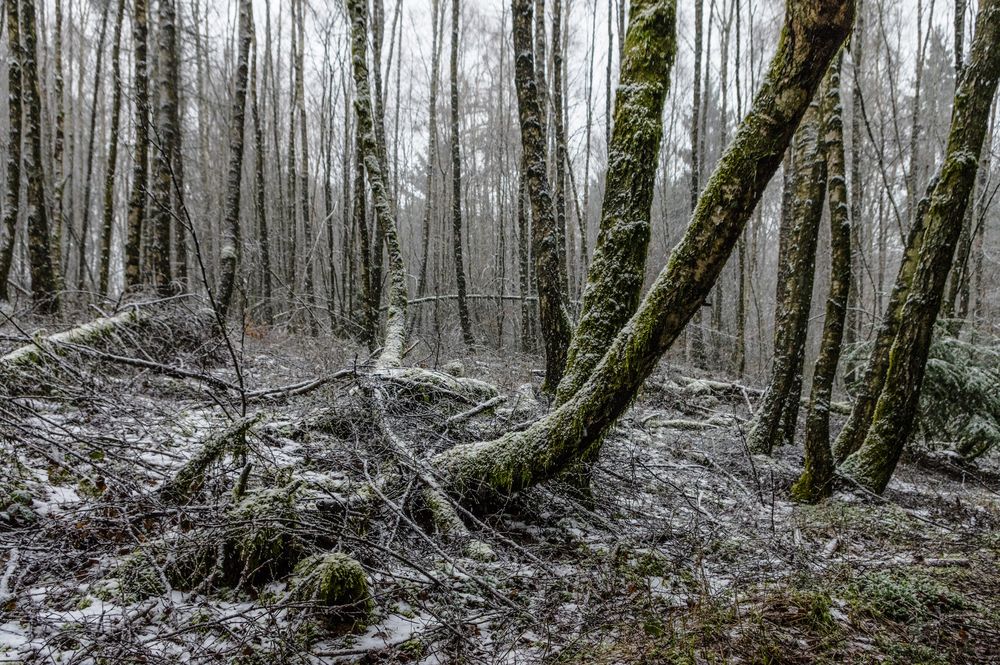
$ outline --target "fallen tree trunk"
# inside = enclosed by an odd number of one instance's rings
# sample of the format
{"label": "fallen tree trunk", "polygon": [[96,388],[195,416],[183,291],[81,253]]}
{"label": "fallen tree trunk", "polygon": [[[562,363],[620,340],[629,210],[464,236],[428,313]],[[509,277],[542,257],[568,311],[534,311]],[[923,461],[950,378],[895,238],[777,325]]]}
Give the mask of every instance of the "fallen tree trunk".
{"label": "fallen tree trunk", "polygon": [[636,312],[615,339],[594,371],[573,398],[523,432],[511,433],[497,440],[463,445],[441,454],[435,461],[444,475],[444,488],[474,504],[487,503],[553,477],[600,439],[629,406],[642,384],[700,306],[723,269],[745,225],[777,167],[832,58],[841,45],[853,22],[854,4],[851,0],[789,0],[780,40],[767,77],[751,109],[702,194],[687,231]]}

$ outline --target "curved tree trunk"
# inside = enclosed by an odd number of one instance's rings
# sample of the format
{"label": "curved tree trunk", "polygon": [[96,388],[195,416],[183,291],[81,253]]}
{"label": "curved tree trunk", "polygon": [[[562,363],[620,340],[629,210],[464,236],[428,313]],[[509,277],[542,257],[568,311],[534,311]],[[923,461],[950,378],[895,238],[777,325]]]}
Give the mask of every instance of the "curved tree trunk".
{"label": "curved tree trunk", "polygon": [[614,126],[609,148],[609,158],[600,228],[583,298],[580,318],[567,355],[566,372],[558,387],[557,398],[559,404],[569,399],[586,380],[618,333],[638,307],[645,276],[646,261],[651,229],[650,217],[663,125],[661,118],[675,52],[675,0],[634,0],[616,97]]}
{"label": "curved tree trunk", "polygon": [[944,163],[928,209],[924,239],[909,295],[903,307],[900,326],[892,345],[884,387],[875,409],[872,425],[862,446],[845,460],[841,472],[872,492],[881,492],[886,487],[913,427],[933,329],[941,305],[943,293],[975,179],[1000,70],[1000,0],[983,0],[979,8],[970,57],[956,93],[950,134]]}
{"label": "curved tree trunk", "polygon": [[436,458],[446,489],[473,503],[488,502],[500,495],[508,495],[554,476],[604,435],[630,405],[641,385],[699,307],[720,274],[747,221],[778,166],[792,136],[815,93],[824,72],[846,36],[853,19],[853,0],[789,0],[781,37],[766,80],[728,150],[724,154],[699,201],[687,231],[632,318],[620,332],[592,374],[573,398],[523,432],[511,433],[497,440],[458,446]]}
{"label": "curved tree trunk", "polygon": [[249,48],[254,31],[253,26],[252,8],[250,0],[240,0],[234,94],[232,102],[229,132],[229,160],[221,257],[221,272],[218,298],[216,304],[218,318],[224,322],[232,302],[237,272],[242,254],[242,244],[240,222],[241,187],[244,146],[245,115],[247,94]]}
{"label": "curved tree trunk", "polygon": [[376,219],[387,249],[389,265],[389,287],[386,329],[383,348],[377,364],[383,369],[401,365],[405,332],[407,300],[404,264],[386,182],[381,151],[372,109],[372,95],[369,77],[367,54],[367,2],[363,0],[346,0],[351,23],[351,51],[352,67],[356,90],[354,105],[357,117],[361,149],[369,185],[371,189]]}
{"label": "curved tree trunk", "polygon": [[515,85],[517,93],[526,182],[532,210],[532,246],[539,303],[539,309],[546,362],[543,390],[550,393],[555,391],[563,374],[572,327],[561,293],[558,242],[558,233],[547,173],[544,119],[532,43],[533,8],[531,0],[512,0],[515,59]]}
{"label": "curved tree trunk", "polygon": [[793,152],[793,181],[790,201],[788,235],[783,242],[784,250],[779,258],[783,265],[779,270],[779,296],[775,318],[774,355],[769,383],[761,404],[751,424],[747,444],[753,452],[769,453],[778,441],[794,439],[794,427],[798,414],[805,341],[808,328],[815,269],[815,256],[826,185],[827,165],[819,140],[818,97],[804,116],[796,134]]}
{"label": "curved tree trunk", "polygon": [[827,74],[823,89],[820,114],[823,149],[828,171],[828,203],[830,215],[831,245],[830,285],[826,305],[822,341],[813,377],[805,435],[805,466],[802,476],[793,488],[793,493],[798,499],[812,502],[829,495],[834,468],[829,437],[829,413],[833,386],[841,353],[847,302],[851,281],[851,219],[849,213],[845,174],[845,164],[840,86],[840,73],[843,57],[842,51]]}

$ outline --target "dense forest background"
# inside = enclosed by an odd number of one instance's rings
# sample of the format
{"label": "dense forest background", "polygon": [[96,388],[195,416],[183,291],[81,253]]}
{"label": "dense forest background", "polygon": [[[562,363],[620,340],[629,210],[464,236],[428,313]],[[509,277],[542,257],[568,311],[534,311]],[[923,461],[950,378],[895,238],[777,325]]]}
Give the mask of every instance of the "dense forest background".
{"label": "dense forest background", "polygon": [[1000,0],[343,0],[0,0],[0,184],[0,662],[49,663],[980,663],[1000,661],[1000,456],[1000,237],[996,124],[1000,58]]}

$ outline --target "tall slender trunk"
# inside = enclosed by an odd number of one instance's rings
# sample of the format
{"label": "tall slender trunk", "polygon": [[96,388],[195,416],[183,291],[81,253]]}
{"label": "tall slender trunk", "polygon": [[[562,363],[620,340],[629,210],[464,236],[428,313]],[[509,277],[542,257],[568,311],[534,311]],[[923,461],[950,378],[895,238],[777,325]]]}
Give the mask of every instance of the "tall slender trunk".
{"label": "tall slender trunk", "polygon": [[442,40],[440,36],[441,25],[440,0],[432,0],[432,46],[429,99],[428,130],[428,144],[426,166],[426,189],[424,210],[422,216],[421,261],[418,280],[417,296],[421,297],[426,294],[428,274],[428,264],[432,219],[436,201],[435,192],[435,176],[438,154],[437,117],[437,96],[438,92],[441,46]]}
{"label": "tall slender trunk", "polygon": [[372,94],[367,61],[367,0],[347,0],[348,10],[351,21],[351,56],[355,87],[355,108],[361,141],[360,149],[363,155],[365,170],[371,190],[377,225],[383,235],[388,256],[389,286],[386,330],[378,363],[382,367],[393,367],[401,364],[405,337],[407,299],[404,264],[386,180],[384,153],[381,149],[372,108]]}
{"label": "tall slender trunk", "polygon": [[830,285],[826,303],[824,324],[821,345],[813,376],[805,434],[805,468],[800,478],[793,488],[793,495],[801,500],[811,502],[830,495],[834,468],[829,435],[829,414],[833,386],[841,353],[847,302],[851,279],[851,219],[849,215],[846,183],[840,81],[840,73],[843,57],[842,51],[832,65],[823,86],[820,113],[823,151],[827,166],[828,183],[827,192],[830,217],[831,247]]}
{"label": "tall slender trunk", "polygon": [[531,202],[532,214],[532,249],[538,293],[542,335],[545,348],[546,370],[543,388],[546,392],[554,392],[562,377],[571,333],[570,320],[564,304],[560,287],[559,260],[556,223],[548,181],[546,161],[546,144],[535,59],[531,43],[532,14],[533,10],[531,0],[513,0],[512,7],[515,56],[515,76],[527,188]]}
{"label": "tall slender trunk", "polygon": [[886,487],[913,427],[934,326],[941,304],[946,281],[973,187],[1000,73],[1000,7],[1000,0],[984,0],[980,3],[970,57],[955,96],[950,135],[938,182],[931,197],[921,249],[909,294],[903,307],[900,326],[892,345],[883,389],[876,405],[871,427],[861,447],[845,460],[840,472],[872,491],[881,492]]}
{"label": "tall slender trunk", "polygon": [[[703,0],[694,0],[695,29],[694,36],[694,69],[690,139],[690,209],[692,213],[696,208],[700,192],[701,158],[703,143],[701,139],[701,120],[702,96],[701,92],[702,76]],[[688,362],[697,365],[702,364],[704,360],[704,346],[702,326],[702,311],[700,307],[694,313],[691,325],[687,328],[687,350]]]}
{"label": "tall slender trunk", "polygon": [[[854,222],[851,229],[852,235],[851,239],[852,245],[851,287],[849,292],[844,337],[844,345],[850,347],[858,340],[861,318],[858,314],[863,304],[862,291],[862,246],[861,225],[864,196],[864,185],[862,171],[862,126],[863,120],[861,104],[861,68],[863,56],[865,34],[864,23],[864,0],[857,0],[857,20],[850,42],[853,78],[852,83],[851,148],[850,178],[851,182],[850,194],[851,218]],[[854,377],[855,368],[848,367],[844,378],[849,381]]]}
{"label": "tall slender trunk", "polygon": [[154,205],[149,219],[153,227],[153,243],[150,262],[154,285],[162,295],[168,295],[172,290],[173,275],[171,263],[171,230],[173,213],[173,156],[177,152],[173,145],[179,140],[180,127],[174,123],[177,118],[178,92],[175,87],[177,62],[176,45],[176,11],[172,0],[159,0],[157,40],[158,44],[157,77],[158,99],[156,115],[156,149],[153,159],[155,174],[152,185],[151,200]]}
{"label": "tall slender trunk", "polygon": [[242,246],[240,217],[241,185],[244,149],[245,111],[246,111],[249,50],[254,32],[251,0],[240,0],[236,62],[234,77],[234,92],[231,108],[229,131],[229,157],[221,257],[221,272],[216,305],[218,318],[224,321],[232,304],[237,272],[242,255]]}
{"label": "tall slender trunk", "polygon": [[[63,242],[65,222],[64,207],[65,180],[63,163],[65,151],[65,112],[63,58],[63,0],[55,0],[55,16],[53,54],[54,83],[55,113],[51,162],[52,166],[51,181],[52,185],[51,202],[52,226],[51,257],[54,289],[60,290],[64,289]],[[100,42],[99,49],[103,49],[103,36],[104,26],[102,22]],[[81,246],[85,245],[86,240],[81,236]],[[81,263],[85,257],[81,248]],[[97,98],[96,84],[94,94]],[[88,197],[85,206],[90,202]]]}
{"label": "tall slender trunk", "polygon": [[59,311],[59,296],[53,262],[49,219],[47,212],[44,188],[42,137],[41,83],[37,65],[37,37],[35,0],[21,0],[21,23],[23,82],[27,100],[25,122],[27,150],[24,156],[24,168],[27,179],[26,219],[27,223],[30,272],[33,303],[41,312],[53,314]]}
{"label": "tall slender trunk", "polygon": [[130,196],[125,254],[125,280],[126,288],[135,288],[140,284],[141,278],[140,252],[142,235],[146,219],[146,200],[149,181],[149,85],[147,55],[147,37],[148,29],[146,0],[133,0],[133,36],[135,55],[134,83],[136,147],[134,161],[132,186]]}
{"label": "tall slender trunk", "polygon": [[308,128],[304,92],[304,49],[305,35],[304,26],[305,2],[299,0],[298,7],[297,30],[298,31],[295,74],[295,111],[299,117],[299,134],[301,145],[301,161],[298,172],[299,176],[298,191],[302,218],[305,261],[303,286],[310,332],[314,336],[318,335],[318,324],[315,310],[316,306],[315,279],[314,273],[315,267],[313,240],[314,223],[312,207],[310,203],[309,180],[310,182]]}
{"label": "tall slender trunk", "polygon": [[557,249],[559,253],[560,285],[564,300],[569,298],[568,264],[570,259],[567,254],[566,175],[567,152],[564,120],[563,85],[563,72],[564,68],[562,46],[562,0],[552,0],[552,106],[554,137],[555,143],[553,192],[554,196],[557,238],[558,242]]}
{"label": "tall slender trunk", "polygon": [[770,379],[761,404],[753,419],[748,437],[748,445],[752,451],[769,453],[778,441],[788,442],[794,434],[794,424],[797,419],[805,341],[808,325],[815,269],[815,257],[826,184],[827,167],[819,139],[818,99],[811,104],[797,131],[793,151],[793,170],[788,223],[785,228],[787,235],[782,244],[784,251],[780,251],[779,285],[775,319],[774,354]]}
{"label": "tall slender trunk", "polygon": [[452,165],[452,238],[457,291],[458,309],[463,341],[467,347],[472,347],[474,342],[466,293],[466,280],[463,257],[462,220],[462,188],[461,167],[459,99],[459,78],[458,56],[460,9],[458,0],[452,0],[451,9],[450,96],[451,161]]}
{"label": "tall slender trunk", "polygon": [[23,118],[22,99],[23,92],[22,81],[22,50],[20,36],[19,0],[6,0],[5,4],[8,45],[8,100],[9,122],[9,144],[7,158],[7,177],[3,213],[3,241],[0,247],[0,301],[5,302],[9,300],[9,281],[16,241],[16,234],[20,205],[22,149],[22,122]]}
{"label": "tall slender trunk", "polygon": [[264,167],[264,137],[257,90],[257,72],[258,52],[256,40],[252,39],[253,51],[252,70],[250,74],[250,103],[251,115],[254,126],[255,156],[254,174],[255,188],[254,211],[257,224],[258,240],[261,256],[261,271],[262,299],[261,308],[262,320],[267,324],[273,323],[272,282],[272,267],[270,241],[268,227],[266,199],[266,183]]}
{"label": "tall slender trunk", "polygon": [[121,71],[121,35],[124,22],[125,0],[118,0],[112,61],[113,92],[111,114],[111,127],[108,157],[104,181],[102,213],[101,248],[99,275],[99,292],[103,296],[107,298],[110,278],[110,258],[114,216],[114,187],[117,170],[122,92]]}

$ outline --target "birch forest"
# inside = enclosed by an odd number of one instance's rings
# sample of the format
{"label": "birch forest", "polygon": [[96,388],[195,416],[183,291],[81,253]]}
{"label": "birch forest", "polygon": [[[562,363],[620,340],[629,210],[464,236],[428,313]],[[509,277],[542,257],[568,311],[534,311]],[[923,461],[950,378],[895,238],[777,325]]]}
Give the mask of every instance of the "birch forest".
{"label": "birch forest", "polygon": [[1000,0],[0,0],[0,663],[92,665],[153,663],[784,664],[1000,663],[1000,115]]}

